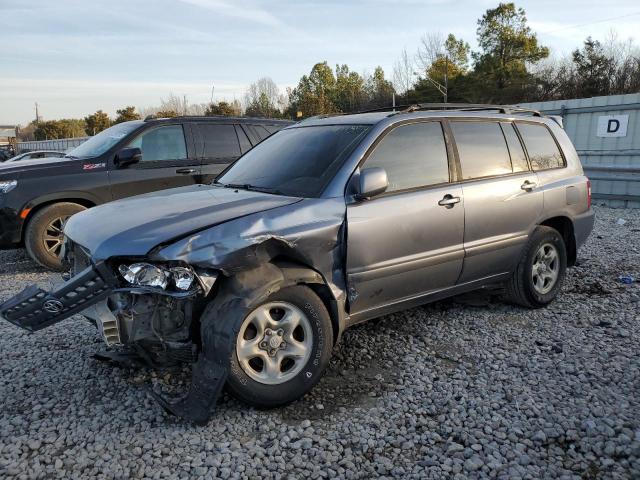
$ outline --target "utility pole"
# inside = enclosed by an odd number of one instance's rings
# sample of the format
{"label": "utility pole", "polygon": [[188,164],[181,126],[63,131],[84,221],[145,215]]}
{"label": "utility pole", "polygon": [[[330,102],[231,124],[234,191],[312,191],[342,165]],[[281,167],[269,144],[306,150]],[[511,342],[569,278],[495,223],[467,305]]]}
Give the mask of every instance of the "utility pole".
{"label": "utility pole", "polygon": [[446,104],[448,101],[448,54],[445,54],[445,67],[444,80],[445,84],[444,85],[444,103]]}
{"label": "utility pole", "polygon": [[38,104],[39,103],[35,102],[35,110],[36,116],[35,123],[37,124],[39,121],[39,117]]}
{"label": "utility pole", "polygon": [[211,98],[210,103],[213,104],[213,100],[214,94],[215,85],[213,83],[212,85],[211,94]]}

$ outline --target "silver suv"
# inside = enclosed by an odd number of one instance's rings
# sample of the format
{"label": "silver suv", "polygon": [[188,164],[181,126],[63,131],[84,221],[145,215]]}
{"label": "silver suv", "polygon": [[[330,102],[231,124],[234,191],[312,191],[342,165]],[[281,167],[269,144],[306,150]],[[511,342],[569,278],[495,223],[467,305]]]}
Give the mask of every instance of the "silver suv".
{"label": "silver suv", "polygon": [[8,321],[34,332],[79,312],[94,322],[108,346],[123,346],[104,354],[117,361],[139,361],[158,367],[193,362],[192,385],[184,397],[172,399],[156,394],[164,409],[198,423],[207,421],[223,385],[244,402],[263,407],[279,406],[303,396],[318,381],[330,359],[332,348],[347,327],[371,318],[487,286],[503,286],[509,300],[529,308],[544,307],[558,295],[567,267],[575,263],[577,250],[591,232],[594,218],[590,205],[590,186],[569,138],[556,120],[513,107],[449,105],[420,105],[405,110],[312,118],[279,131],[242,156],[210,185],[192,185],[117,201],[75,215],[66,223],[64,255],[73,277],[49,293],[33,285],[0,306],[0,314]]}

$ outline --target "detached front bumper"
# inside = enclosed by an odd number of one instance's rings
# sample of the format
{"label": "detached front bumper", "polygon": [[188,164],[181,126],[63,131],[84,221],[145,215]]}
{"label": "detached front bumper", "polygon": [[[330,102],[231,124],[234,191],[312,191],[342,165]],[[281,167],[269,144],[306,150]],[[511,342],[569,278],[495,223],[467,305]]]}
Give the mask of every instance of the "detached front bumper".
{"label": "detached front bumper", "polygon": [[47,292],[35,285],[31,285],[17,295],[0,305],[0,317],[17,326],[33,332],[48,327],[69,317],[106,298],[116,286],[116,279],[104,263],[88,266],[68,281],[62,284],[51,291]]}

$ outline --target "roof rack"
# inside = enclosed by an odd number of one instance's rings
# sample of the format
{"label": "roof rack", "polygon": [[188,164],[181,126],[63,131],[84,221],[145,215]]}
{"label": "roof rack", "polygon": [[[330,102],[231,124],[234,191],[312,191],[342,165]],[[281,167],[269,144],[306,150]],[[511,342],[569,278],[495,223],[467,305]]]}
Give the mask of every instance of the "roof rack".
{"label": "roof rack", "polygon": [[157,117],[153,115],[148,115],[144,120],[145,122],[157,120],[173,120],[177,119],[184,120],[203,120],[203,121],[215,119],[244,120],[267,122],[292,122],[288,119],[281,119],[261,117],[230,116],[220,115],[212,115],[208,116],[202,115],[179,115],[172,117]]}
{"label": "roof rack", "polygon": [[541,117],[542,115],[539,111],[531,109],[520,107],[513,105],[472,104],[464,103],[421,103],[412,105],[396,113],[409,113],[417,111],[434,110],[446,110],[469,111],[478,111],[495,110],[502,114],[523,113],[529,113],[535,116]]}

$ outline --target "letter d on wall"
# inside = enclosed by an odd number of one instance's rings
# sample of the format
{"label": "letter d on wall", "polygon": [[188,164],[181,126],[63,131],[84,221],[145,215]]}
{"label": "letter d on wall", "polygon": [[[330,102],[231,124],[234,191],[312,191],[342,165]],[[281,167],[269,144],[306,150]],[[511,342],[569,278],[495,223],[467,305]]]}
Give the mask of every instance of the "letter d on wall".
{"label": "letter d on wall", "polygon": [[627,128],[629,115],[604,115],[598,117],[597,130],[597,137],[625,137],[627,133]]}

